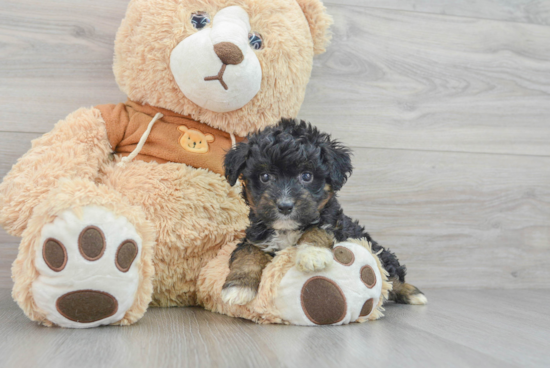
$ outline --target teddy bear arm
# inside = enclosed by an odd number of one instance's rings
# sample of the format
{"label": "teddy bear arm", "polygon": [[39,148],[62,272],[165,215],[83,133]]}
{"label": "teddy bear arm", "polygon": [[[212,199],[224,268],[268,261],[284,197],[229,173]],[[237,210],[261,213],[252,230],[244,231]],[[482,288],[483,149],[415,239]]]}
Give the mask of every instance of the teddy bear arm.
{"label": "teddy bear arm", "polygon": [[103,166],[107,165],[110,161],[111,150],[104,121],[99,110],[95,108],[88,109],[82,108],[72,113],[64,120],[58,122],[52,131],[33,141],[31,149],[13,166],[0,185],[0,223],[11,235],[21,236],[27,225],[28,220],[36,206],[41,203],[51,190],[59,185],[60,179],[65,178],[79,178],[93,180],[97,178]]}

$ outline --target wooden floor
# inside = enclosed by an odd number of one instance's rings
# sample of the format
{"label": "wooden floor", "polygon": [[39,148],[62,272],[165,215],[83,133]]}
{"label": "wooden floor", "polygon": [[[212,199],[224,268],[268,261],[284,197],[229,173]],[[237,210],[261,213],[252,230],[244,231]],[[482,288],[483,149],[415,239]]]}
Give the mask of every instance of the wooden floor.
{"label": "wooden floor", "polygon": [[[301,116],[333,134],[354,149],[355,172],[340,196],[345,210],[365,224],[375,239],[392,248],[408,266],[410,280],[422,287],[499,288],[549,288],[550,262],[550,1],[514,0],[332,0],[325,3],[335,20],[333,41],[327,52],[317,58]],[[6,174],[13,163],[30,147],[30,141],[50,130],[57,121],[81,106],[118,102],[126,99],[116,86],[111,68],[114,38],[128,0],[0,0],[0,177]],[[0,231],[0,286],[10,287],[9,266],[16,256],[18,240]]]}
{"label": "wooden floor", "polygon": [[[429,291],[430,306],[423,308],[389,306],[387,318],[374,324],[329,329],[259,326],[194,309],[150,311],[139,325],[127,329],[107,328],[90,331],[64,331],[39,328],[26,320],[4,291],[0,298],[0,366],[161,366],[165,365],[274,366],[364,366],[371,360],[378,366],[434,366],[550,366],[550,352],[542,346],[548,345],[550,268],[550,0],[330,0],[325,3],[335,20],[333,41],[326,53],[318,57],[300,116],[328,131],[353,148],[355,171],[340,197],[345,210],[367,227],[375,239],[392,248],[409,268],[409,281]],[[111,72],[114,38],[128,0],[0,0],[0,178],[29,147],[30,141],[50,130],[56,122],[79,107],[124,101]],[[11,288],[10,265],[16,257],[18,240],[0,230],[0,288]]]}
{"label": "wooden floor", "polygon": [[380,321],[337,327],[264,326],[208,312],[198,308],[150,309],[138,324],[128,327],[105,327],[89,330],[72,330],[41,327],[29,321],[10,298],[6,289],[0,292],[0,367],[80,367],[154,368],[169,367],[297,367],[305,368],[350,367],[549,367],[548,342],[550,338],[550,290],[495,290],[473,291],[427,290],[431,303],[426,306],[407,306],[388,304],[386,317]]}

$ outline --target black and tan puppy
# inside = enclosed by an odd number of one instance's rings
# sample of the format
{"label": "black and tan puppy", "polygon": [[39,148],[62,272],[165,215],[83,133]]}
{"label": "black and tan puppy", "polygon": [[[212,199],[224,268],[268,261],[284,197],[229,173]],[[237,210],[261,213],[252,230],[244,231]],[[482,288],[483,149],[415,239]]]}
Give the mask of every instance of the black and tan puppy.
{"label": "black and tan puppy", "polygon": [[241,177],[243,185],[243,195],[250,208],[250,225],[246,231],[246,237],[233,252],[230,261],[230,272],[222,289],[222,298],[226,303],[244,305],[256,297],[263,270],[278,250],[297,245],[296,266],[303,271],[321,271],[333,262],[332,246],[336,243],[351,238],[365,238],[370,241],[374,252],[382,251],[379,256],[395,287],[390,297],[397,302],[408,304],[426,304],[426,298],[416,287],[405,283],[406,267],[400,264],[396,256],[373,241],[364,228],[343,213],[335,194],[345,183],[352,170],[350,150],[309,124],[284,119],[280,124],[248,137],[248,141],[240,143],[225,156],[225,175],[232,186]]}

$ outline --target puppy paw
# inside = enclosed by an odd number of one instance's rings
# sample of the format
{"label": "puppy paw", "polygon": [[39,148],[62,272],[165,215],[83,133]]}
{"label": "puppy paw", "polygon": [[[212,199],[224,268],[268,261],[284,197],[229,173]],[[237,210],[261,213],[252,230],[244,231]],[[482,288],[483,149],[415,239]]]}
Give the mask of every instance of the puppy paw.
{"label": "puppy paw", "polygon": [[401,304],[420,305],[424,305],[428,303],[426,296],[417,288],[415,286],[408,283],[403,283],[398,280],[392,279],[393,289],[390,293],[390,299],[396,302]]}
{"label": "puppy paw", "polygon": [[257,291],[249,287],[239,286],[230,286],[223,289],[221,295],[223,302],[230,305],[245,305],[252,301],[256,297]]}
{"label": "puppy paw", "polygon": [[414,305],[423,305],[427,304],[428,301],[425,295],[423,294],[418,294],[411,296],[409,303],[411,304]]}
{"label": "puppy paw", "polygon": [[303,245],[298,248],[296,256],[296,266],[299,271],[306,272],[311,272],[322,271],[333,263],[333,254],[330,249],[307,245]]}

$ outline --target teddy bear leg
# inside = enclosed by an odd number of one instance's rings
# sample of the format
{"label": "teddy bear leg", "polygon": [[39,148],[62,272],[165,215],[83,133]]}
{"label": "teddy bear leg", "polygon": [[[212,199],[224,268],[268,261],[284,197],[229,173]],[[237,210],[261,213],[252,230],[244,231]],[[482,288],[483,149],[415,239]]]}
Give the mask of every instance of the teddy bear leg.
{"label": "teddy bear leg", "polygon": [[98,186],[87,180],[66,181],[43,203],[37,207],[23,236],[18,257],[13,266],[14,287],[13,296],[29,317],[46,325],[55,325],[72,328],[87,328],[110,324],[130,324],[141,318],[151,300],[153,267],[151,262],[154,239],[152,228],[139,208],[128,205],[120,194],[104,186]]}
{"label": "teddy bear leg", "polygon": [[367,241],[350,240],[335,245],[333,251],[334,262],[320,272],[304,272],[295,266],[289,269],[280,282],[274,304],[279,312],[282,319],[296,325],[338,325],[377,319],[382,316],[382,304],[387,299],[391,285],[387,280],[387,273],[382,267],[378,258],[372,251],[370,245]]}
{"label": "teddy bear leg", "polygon": [[382,316],[382,304],[388,297],[391,286],[378,258],[372,251],[368,241],[349,240],[335,245],[333,252],[333,262],[322,271],[304,272],[297,262],[297,247],[291,247],[282,251],[264,268],[258,293],[252,301],[245,305],[229,305],[223,302],[221,295],[222,287],[229,272],[229,258],[236,244],[228,244],[220,252],[204,269],[199,280],[201,302],[206,309],[236,317],[249,319],[259,323],[287,323],[299,325],[338,325],[377,319]]}

